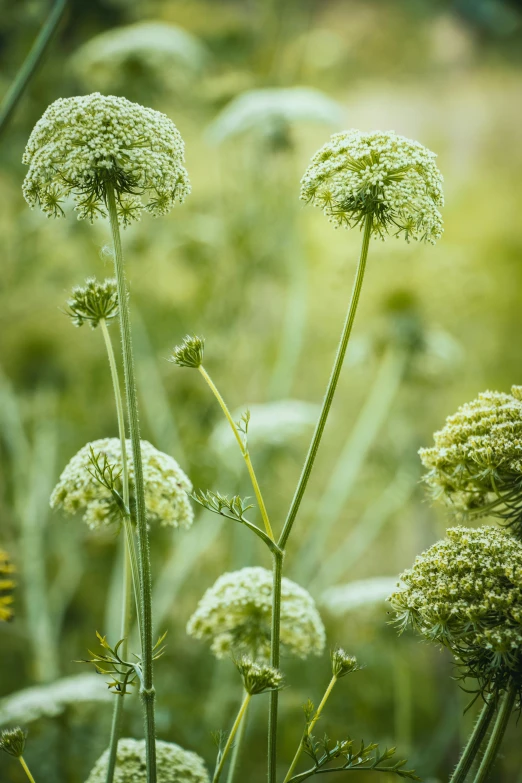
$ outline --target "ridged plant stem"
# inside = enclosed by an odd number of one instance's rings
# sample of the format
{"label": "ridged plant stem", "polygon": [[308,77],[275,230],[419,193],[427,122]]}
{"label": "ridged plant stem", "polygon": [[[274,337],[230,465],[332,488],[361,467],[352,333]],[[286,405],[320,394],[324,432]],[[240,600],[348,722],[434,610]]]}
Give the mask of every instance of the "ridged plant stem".
{"label": "ridged plant stem", "polygon": [[[300,478],[280,537],[277,543],[283,554],[273,553],[273,574],[271,664],[277,668],[279,664],[281,596],[281,590],[284,552],[296,517],[310,477],[326,424],[341,372],[358,305],[363,282],[372,230],[373,217],[370,213],[366,218],[363,231],[362,245],[350,302],[322,407]],[[277,733],[278,711],[278,692],[273,690],[270,694],[268,739],[268,783],[276,783]]]}
{"label": "ridged plant stem", "polygon": [[517,693],[517,688],[515,682],[511,681],[506,692],[501,699],[499,708],[489,741],[487,746],[479,768],[475,777],[474,783],[483,783],[487,780],[497,756],[511,715],[515,704]]}
{"label": "ridged plant stem", "polygon": [[0,107],[0,134],[2,133],[32,77],[38,68],[49,43],[59,24],[67,4],[67,0],[56,0],[33,45],[4,98]]}
{"label": "ridged plant stem", "polygon": [[468,773],[478,753],[486,735],[490,724],[496,710],[497,700],[495,696],[491,696],[488,701],[484,704],[459,761],[450,779],[449,783],[464,783]]}
{"label": "ridged plant stem", "polygon": [[149,544],[147,526],[137,398],[133,356],[128,295],[115,195],[113,185],[109,182],[106,187],[106,195],[114,246],[114,261],[117,284],[128,419],[133,458],[137,532],[138,544],[138,562],[140,581],[140,604],[141,626],[142,668],[140,690],[144,713],[147,769],[147,783],[156,783],[155,710],[155,692],[153,682],[153,636],[152,613],[152,586]]}

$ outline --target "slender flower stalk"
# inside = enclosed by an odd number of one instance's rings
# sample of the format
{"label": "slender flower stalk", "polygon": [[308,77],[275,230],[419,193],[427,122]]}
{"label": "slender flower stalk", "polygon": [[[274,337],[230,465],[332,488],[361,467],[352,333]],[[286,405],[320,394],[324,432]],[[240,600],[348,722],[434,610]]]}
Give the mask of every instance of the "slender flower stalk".
{"label": "slender flower stalk", "polygon": [[31,783],[36,783],[23,757],[26,741],[27,733],[19,727],[15,727],[17,728],[4,730],[0,735],[0,750],[2,750],[11,756],[18,759],[27,776]]}
{"label": "slender flower stalk", "polygon": [[200,364],[198,369],[216,398],[232,430],[237,441],[242,455],[246,464],[261,514],[267,535],[274,541],[274,536],[266,508],[264,501],[250,456],[246,442],[242,437],[238,429],[222,396],[202,364]]}
{"label": "slender flower stalk", "polygon": [[[334,397],[355,317],[363,282],[372,230],[373,219],[370,214],[365,221],[361,251],[350,302],[338,347],[336,356],[320,414],[294,497],[277,545],[284,552],[296,517],[310,477]],[[272,619],[271,665],[278,668],[280,660],[280,625],[281,603],[281,585],[284,555],[273,553],[273,596]],[[272,692],[270,696],[268,750],[268,783],[275,783],[276,777],[278,700],[278,692]]]}
{"label": "slender flower stalk", "polygon": [[477,721],[465,747],[463,751],[460,759],[450,779],[449,783],[464,783],[469,772],[486,736],[488,729],[497,707],[497,698],[492,695],[483,706]]}
{"label": "slender flower stalk", "polygon": [[147,783],[156,783],[155,712],[154,708],[155,696],[153,675],[152,581],[151,577],[150,554],[147,526],[137,398],[135,379],[128,295],[115,194],[113,184],[109,182],[106,185],[107,204],[114,245],[115,272],[118,289],[120,323],[123,351],[123,360],[130,436],[132,447],[135,481],[136,515],[138,544],[141,596],[140,611],[141,615],[142,673],[140,692],[144,708],[147,767]]}
{"label": "slender flower stalk", "polygon": [[29,779],[30,783],[35,783],[35,780],[26,763],[22,756],[19,756],[19,761],[26,774],[28,779]]}
{"label": "slender flower stalk", "polygon": [[302,738],[288,771],[284,779],[283,783],[288,783],[294,772],[304,748],[305,738],[311,734],[315,725],[319,719],[328,699],[331,694],[338,679],[336,675],[333,675],[320,703]]}
{"label": "slender flower stalk", "polygon": [[[237,734],[237,738],[233,750],[228,772],[226,783],[234,783],[234,781],[238,765],[246,729],[248,716],[248,705],[244,712]],[[243,694],[244,699],[245,694]]]}
{"label": "slender flower stalk", "polygon": [[39,66],[50,42],[62,18],[67,4],[67,0],[56,0],[33,45],[17,74],[0,107],[0,133],[4,130],[25,90]]}
{"label": "slender flower stalk", "polygon": [[223,771],[226,759],[231,748],[236,734],[246,714],[252,695],[248,693],[246,693],[231,730],[217,766],[213,778],[212,783],[218,783],[219,780]]}
{"label": "slender flower stalk", "polygon": [[512,680],[501,700],[496,720],[485,752],[481,763],[474,780],[474,783],[484,783],[487,779],[495,761],[499,750],[511,715],[516,701],[518,689],[514,680]]}

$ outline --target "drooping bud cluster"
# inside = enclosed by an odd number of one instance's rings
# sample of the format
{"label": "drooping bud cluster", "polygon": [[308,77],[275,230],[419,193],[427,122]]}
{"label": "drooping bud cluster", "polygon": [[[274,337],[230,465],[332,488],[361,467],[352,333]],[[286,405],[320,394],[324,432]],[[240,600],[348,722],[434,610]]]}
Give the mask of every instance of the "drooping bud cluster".
{"label": "drooping bud cluster", "polygon": [[[262,567],[247,567],[238,571],[226,573],[219,577],[213,586],[207,590],[187,625],[187,631],[190,636],[210,642],[212,651],[219,659],[231,654],[236,655],[247,654],[258,660],[267,661],[270,651],[272,600],[272,574]],[[325,630],[313,599],[307,591],[289,579],[282,578],[281,636],[282,651],[302,658],[323,653],[325,641]]]}
{"label": "drooping bud cluster", "polygon": [[23,185],[24,196],[31,207],[39,206],[50,217],[65,215],[61,204],[66,197],[72,196],[75,201],[79,219],[93,219],[105,215],[108,186],[114,188],[120,222],[126,225],[138,219],[144,209],[156,216],[168,213],[176,202],[182,202],[191,189],[184,165],[184,143],[176,127],[166,115],[119,97],[94,94],[60,99],[50,105],[32,131],[22,161],[30,167]]}
{"label": "drooping bud cluster", "polygon": [[22,757],[24,752],[27,734],[19,727],[12,729],[5,729],[0,735],[0,749],[12,756],[18,758]]}
{"label": "drooping bud cluster", "polygon": [[389,233],[404,236],[407,241],[411,239],[433,243],[442,236],[442,220],[439,209],[444,203],[442,186],[443,178],[435,163],[435,154],[417,142],[397,135],[393,131],[364,133],[355,129],[332,135],[330,141],[316,152],[301,182],[301,199],[321,208],[326,216],[337,226],[353,227],[362,225],[368,216],[372,221],[372,234],[382,237]]}
{"label": "drooping bud cluster", "polygon": [[344,649],[338,647],[331,652],[332,672],[333,676],[339,679],[350,673],[357,671],[361,668],[358,663],[355,657],[347,654]]}
{"label": "drooping bud cluster", "polygon": [[12,577],[15,570],[9,559],[7,553],[0,549],[0,622],[7,622],[13,619],[13,594],[15,583]]}
{"label": "drooping bud cluster", "polygon": [[416,558],[413,567],[401,574],[399,588],[389,599],[400,629],[410,626],[428,640],[438,643],[450,649],[464,669],[464,675],[476,678],[482,688],[504,687],[510,676],[522,677],[522,543],[501,528],[484,526],[478,529],[455,527],[447,531],[447,537]]}
{"label": "drooping bud cluster", "polygon": [[[121,494],[121,482],[122,460],[120,441],[116,438],[99,439],[84,446],[70,461],[62,473],[50,499],[51,508],[61,509],[69,514],[82,513],[86,523],[93,529],[120,521],[120,509],[110,491],[95,478],[92,472],[92,456],[105,460],[110,467],[115,483],[115,489]],[[170,456],[154,448],[149,442],[142,440],[141,445],[147,519],[149,523],[175,527],[190,527],[193,520],[193,511],[187,494],[192,490],[192,484],[175,460]],[[129,473],[131,512],[134,508],[134,474],[131,441],[126,440]]]}
{"label": "drooping bud cluster", "polygon": [[268,691],[279,690],[283,687],[284,679],[281,672],[264,663],[256,663],[246,656],[235,662],[238,670],[242,678],[245,691],[251,695],[258,695]]}
{"label": "drooping bud cluster", "polygon": [[187,335],[181,344],[175,347],[172,351],[170,361],[181,367],[198,368],[202,365],[204,350],[204,339],[200,337]]}
{"label": "drooping bud cluster", "polygon": [[434,435],[435,446],[420,450],[421,461],[428,471],[424,478],[434,497],[442,500],[461,516],[476,516],[494,513],[514,526],[514,531],[519,534],[522,523],[522,387],[513,386],[510,394],[489,391],[479,394],[477,399],[464,405],[453,415],[447,418],[445,427]]}
{"label": "drooping bud cluster", "polygon": [[89,323],[92,329],[96,328],[101,320],[110,321],[118,315],[117,283],[115,279],[107,279],[102,282],[97,281],[94,277],[86,280],[85,286],[75,286],[71,292],[71,297],[67,300],[68,314],[75,326],[80,327],[85,323]]}
{"label": "drooping bud cluster", "polygon": [[[200,756],[193,752],[185,750],[176,744],[157,740],[156,741],[157,783],[209,783],[209,777],[204,763]],[[116,769],[114,775],[114,783],[141,783],[146,777],[146,754],[145,741],[126,738],[118,741]],[[85,783],[105,783],[109,758],[109,750],[106,750],[98,760]]]}

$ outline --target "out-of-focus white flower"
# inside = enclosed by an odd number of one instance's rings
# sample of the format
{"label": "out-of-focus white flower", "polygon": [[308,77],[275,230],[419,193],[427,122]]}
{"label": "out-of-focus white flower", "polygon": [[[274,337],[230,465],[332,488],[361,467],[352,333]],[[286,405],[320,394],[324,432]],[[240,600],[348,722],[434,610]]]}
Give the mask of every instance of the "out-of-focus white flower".
{"label": "out-of-focus white flower", "polygon": [[366,608],[377,605],[385,606],[385,602],[391,591],[395,588],[397,581],[395,577],[378,577],[359,580],[336,586],[328,589],[322,594],[320,604],[326,608],[333,616],[340,616],[351,611]]}
{"label": "out-of-focus white flower", "polygon": [[[156,741],[157,783],[209,783],[209,777],[204,763],[200,756],[193,752],[185,750],[176,744],[157,740]],[[117,760],[113,783],[140,783],[146,778],[146,752],[144,740],[129,739],[119,739],[117,753]],[[109,756],[109,749],[97,761],[88,778],[86,783],[105,783]]]}

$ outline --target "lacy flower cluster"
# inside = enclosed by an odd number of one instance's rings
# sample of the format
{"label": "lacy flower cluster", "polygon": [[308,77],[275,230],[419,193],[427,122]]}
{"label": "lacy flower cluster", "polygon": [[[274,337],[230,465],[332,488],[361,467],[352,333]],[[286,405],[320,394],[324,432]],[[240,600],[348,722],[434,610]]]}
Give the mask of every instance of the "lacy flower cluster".
{"label": "lacy flower cluster", "polygon": [[317,151],[301,181],[301,198],[321,208],[326,216],[337,226],[362,226],[368,215],[372,220],[372,233],[381,237],[390,232],[412,239],[434,243],[442,234],[442,219],[439,209],[444,203],[442,186],[443,178],[435,163],[436,155],[418,143],[389,131],[364,133],[356,129],[332,135],[330,142]]}
{"label": "lacy flower cluster", "polygon": [[[157,768],[157,783],[209,783],[209,777],[203,761],[197,754],[183,749],[179,746],[173,743],[156,740]],[[146,752],[144,740],[126,739],[120,739],[118,743],[117,758],[117,763],[114,776],[114,783],[142,783],[146,778]],[[97,761],[88,778],[86,783],[105,783],[106,779],[109,754],[108,749]]]}
{"label": "lacy flower cluster", "polygon": [[[101,465],[105,459],[116,479],[116,489],[121,493],[121,481],[122,459],[120,441],[116,438],[99,439],[86,445],[72,458],[64,470],[51,496],[51,508],[61,509],[69,514],[82,513],[86,523],[93,529],[121,520],[119,508],[110,491],[92,475],[92,454]],[[142,439],[141,446],[147,515],[148,521],[162,526],[189,527],[193,520],[193,511],[187,495],[192,489],[192,484],[175,460],[167,454],[159,451]],[[131,441],[126,440],[131,500],[131,512],[134,507],[133,490],[134,473],[132,456]]]}
{"label": "lacy flower cluster", "polygon": [[0,549],[0,622],[5,622],[10,621],[13,617],[13,592],[15,585],[13,578],[14,568],[10,562],[9,558],[6,552]]}
{"label": "lacy flower cluster", "polygon": [[[272,601],[272,573],[261,567],[247,567],[238,571],[223,574],[204,595],[187,625],[187,632],[190,636],[211,642],[211,651],[219,658],[246,653],[256,659],[267,660],[270,652]],[[325,630],[313,599],[307,591],[287,578],[282,579],[281,643],[283,652],[305,658],[310,655],[321,655],[325,644]]]}
{"label": "lacy flower cluster", "polygon": [[420,450],[421,462],[429,470],[424,478],[435,498],[440,498],[461,515],[482,515],[493,512],[511,522],[520,524],[522,513],[522,387],[513,387],[510,394],[489,391],[479,394],[477,399],[464,405],[453,415],[447,418],[444,428],[434,435],[435,446]]}
{"label": "lacy flower cluster", "polygon": [[399,588],[389,599],[401,629],[410,625],[429,641],[434,641],[450,649],[462,664],[466,675],[477,678],[483,689],[493,685],[503,687],[510,675],[522,675],[522,544],[506,531],[496,527],[484,527],[477,529],[456,527],[448,530],[447,537],[416,558],[413,567],[401,574]]}
{"label": "lacy flower cluster", "polygon": [[[118,204],[119,219],[125,225],[139,218],[143,209],[156,216],[166,214],[177,202],[182,202],[191,189],[184,165],[184,143],[176,127],[166,115],[131,102],[124,98],[93,93],[89,95],[60,99],[51,104],[32,131],[22,161],[29,166],[23,188],[25,198],[31,207],[38,206],[50,216],[64,215],[61,204],[66,197],[73,196],[80,219],[93,219],[106,215],[107,186],[113,186]],[[140,196],[147,198],[144,204]]]}

